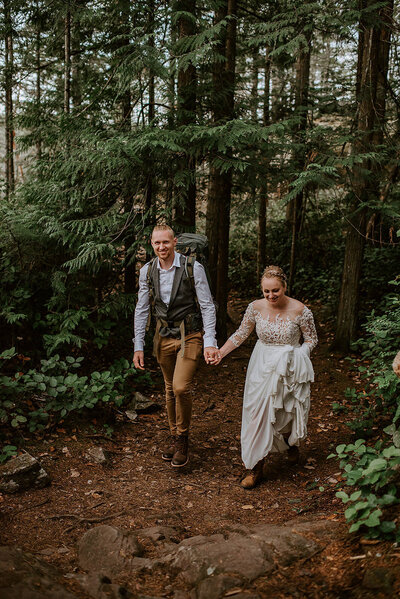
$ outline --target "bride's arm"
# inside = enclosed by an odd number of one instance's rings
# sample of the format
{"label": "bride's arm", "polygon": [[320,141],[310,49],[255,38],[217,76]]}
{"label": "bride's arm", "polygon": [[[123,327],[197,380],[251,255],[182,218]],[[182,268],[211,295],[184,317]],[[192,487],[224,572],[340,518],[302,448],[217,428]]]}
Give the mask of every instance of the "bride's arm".
{"label": "bride's arm", "polygon": [[300,323],[300,327],[303,337],[303,341],[302,348],[306,350],[309,355],[318,343],[318,339],[315,325],[313,315],[310,309],[309,310],[306,306],[303,311]]}
{"label": "bride's arm", "polygon": [[213,363],[216,365],[219,364],[222,359],[227,355],[238,347],[244,342],[254,329],[255,323],[255,315],[254,311],[253,304],[249,304],[247,308],[241,323],[239,327],[235,333],[230,337],[222,347],[219,352],[219,359]]}

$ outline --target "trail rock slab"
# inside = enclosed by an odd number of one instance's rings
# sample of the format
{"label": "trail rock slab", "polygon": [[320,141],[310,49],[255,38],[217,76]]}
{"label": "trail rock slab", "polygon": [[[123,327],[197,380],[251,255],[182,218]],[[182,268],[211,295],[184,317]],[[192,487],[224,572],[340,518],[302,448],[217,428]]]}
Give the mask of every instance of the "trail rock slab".
{"label": "trail rock slab", "polygon": [[0,548],[0,599],[76,599],[76,595],[72,594],[68,591],[58,582],[63,576],[53,567],[16,547],[10,547],[4,546]]}
{"label": "trail rock slab", "polygon": [[113,583],[108,577],[101,574],[92,572],[88,574],[74,574],[73,577],[83,588],[89,595],[95,599],[133,599],[134,595],[127,589],[123,586]]}
{"label": "trail rock slab", "polygon": [[197,599],[218,599],[226,594],[226,592],[234,588],[239,588],[241,585],[241,579],[232,576],[222,575],[211,576],[200,582],[197,588]]}
{"label": "trail rock slab", "polygon": [[[246,581],[252,581],[273,571],[277,563],[285,566],[289,565],[298,559],[309,557],[323,548],[320,543],[320,539],[327,535],[329,530],[334,527],[333,523],[312,522],[307,524],[299,524],[289,523],[283,526],[262,524],[258,526],[253,526],[239,532],[231,532],[209,536],[198,536],[183,540],[164,560],[187,584],[196,585],[212,576],[216,577],[222,574],[227,574],[238,577]],[[201,585],[198,589],[202,594]]]}
{"label": "trail rock slab", "polygon": [[147,539],[154,543],[162,542],[163,541],[167,542],[178,543],[179,534],[175,528],[168,526],[155,526],[139,530],[136,532],[138,539]]}
{"label": "trail rock slab", "polygon": [[143,549],[137,538],[136,534],[129,531],[123,531],[111,526],[106,525],[102,525],[91,529],[83,536],[79,542],[78,547],[79,563],[81,568],[89,572],[97,572],[109,577],[112,577],[120,572],[127,570],[133,571],[145,568],[150,564],[150,560],[139,557],[143,554]]}
{"label": "trail rock slab", "polygon": [[362,583],[362,587],[373,590],[379,590],[388,593],[392,591],[392,585],[394,581],[395,577],[393,573],[386,568],[382,567],[378,567],[374,568],[368,568],[365,572]]}
{"label": "trail rock slab", "polygon": [[51,481],[50,477],[42,467],[39,461],[28,453],[25,453],[10,460],[5,464],[0,467],[0,491],[6,493],[14,493],[32,488],[41,488],[47,486]]}

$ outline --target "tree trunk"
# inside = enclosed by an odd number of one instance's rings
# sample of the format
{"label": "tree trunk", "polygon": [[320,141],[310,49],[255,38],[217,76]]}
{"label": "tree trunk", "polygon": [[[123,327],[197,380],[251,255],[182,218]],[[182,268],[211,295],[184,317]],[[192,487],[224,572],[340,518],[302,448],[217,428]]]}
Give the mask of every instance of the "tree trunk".
{"label": "tree trunk", "polygon": [[[294,133],[294,139],[295,149],[293,157],[294,166],[297,171],[303,170],[306,163],[306,140],[308,109],[308,100],[310,69],[312,31],[307,23],[304,33],[306,39],[307,45],[300,49],[296,64],[295,101],[295,114],[299,120]],[[291,228],[291,242],[290,263],[288,287],[289,292],[292,293],[294,279],[296,266],[296,259],[298,239],[304,216],[304,193],[302,190],[288,205],[288,209],[287,213]]]}
{"label": "tree trunk", "polygon": [[[268,189],[267,172],[268,160],[263,160],[265,169],[262,174],[258,212],[258,235],[257,258],[257,277],[258,281],[261,279],[262,273],[266,266],[266,210],[268,203]],[[270,48],[266,45],[264,69],[264,84],[263,107],[263,125],[266,127],[270,125],[270,87],[271,69]]]}
{"label": "tree trunk", "polygon": [[[217,332],[220,339],[226,337],[226,327],[228,279],[229,236],[232,177],[232,171],[222,172],[216,165],[211,165],[210,169],[207,212],[206,232],[210,243],[210,272],[213,289],[219,307],[217,321]],[[224,56],[226,62],[216,59],[213,66],[213,80],[212,99],[214,124],[218,124],[231,120],[234,116],[234,97],[235,75],[236,45],[236,0],[226,0],[220,3],[215,15],[215,21],[219,22],[227,16],[231,16],[215,50],[218,55]],[[231,155],[229,149],[225,155],[228,159]]]}
{"label": "tree trunk", "polygon": [[66,2],[67,10],[66,15],[64,21],[64,113],[69,115],[70,111],[71,83],[71,19],[70,4],[69,0]]}
{"label": "tree trunk", "polygon": [[[175,205],[175,223],[180,230],[194,230],[195,226],[196,210],[196,162],[193,156],[187,155],[180,160],[180,170],[186,172],[187,176],[187,183],[176,192]],[[178,106],[176,118],[178,127],[187,125],[195,122],[196,117],[195,113],[196,109],[196,68],[192,63],[184,69],[180,68],[178,73],[177,90],[177,98]],[[177,0],[175,6],[175,10],[186,14],[182,14],[178,20],[178,29],[179,39],[194,35],[196,32],[195,16],[196,10],[196,0]],[[190,13],[193,17],[188,16]]]}
{"label": "tree trunk", "polygon": [[82,44],[81,46],[82,32],[82,24],[81,11],[85,9],[86,0],[75,0],[74,6],[75,10],[73,19],[70,44],[72,49],[71,54],[71,99],[73,108],[79,108],[82,103],[82,86],[84,83],[84,77],[82,60],[81,56]]}
{"label": "tree trunk", "polygon": [[[145,191],[145,225],[148,230],[155,224],[156,214],[156,209],[154,199],[154,177],[153,173],[154,169],[153,165],[154,161],[150,156],[147,165],[147,173]],[[155,79],[153,71],[151,69],[149,72],[148,97],[148,112],[147,114],[149,127],[154,125],[155,111]],[[149,0],[148,17],[148,23],[149,45],[151,48],[155,48],[155,0]],[[146,257],[146,261],[150,260],[152,256],[152,252],[147,252]]]}
{"label": "tree trunk", "polygon": [[[371,151],[383,142],[383,129],[385,120],[386,98],[386,83],[393,13],[393,0],[389,0],[384,6],[368,12],[361,12],[356,91],[357,97],[357,128],[353,148],[354,155]],[[333,348],[345,352],[349,349],[351,342],[356,339],[358,310],[359,286],[362,269],[363,256],[368,218],[368,201],[379,197],[379,189],[382,170],[370,160],[364,160],[363,163],[355,165],[351,174],[351,180],[353,200],[347,228],[345,254],[337,321],[337,327]],[[361,8],[367,9],[375,5],[374,0],[360,0]]]}
{"label": "tree trunk", "polygon": [[[35,50],[36,72],[36,91],[35,95],[36,105],[36,117],[38,126],[40,126],[41,95],[41,32],[40,9],[38,1],[36,4],[36,27]],[[36,159],[40,161],[42,154],[42,142],[40,133],[37,134],[36,149]]]}
{"label": "tree trunk", "polygon": [[11,4],[10,0],[4,0],[5,48],[5,126],[6,148],[6,200],[13,193],[15,185],[14,164],[14,131],[13,98],[13,72],[14,68],[13,59],[13,35],[11,13]]}
{"label": "tree trunk", "polygon": [[[135,236],[133,222],[134,201],[132,188],[133,186],[130,174],[129,172],[125,172],[121,190],[122,200],[126,217],[125,223],[126,231],[124,235],[125,257],[124,280],[124,291],[131,294],[135,293],[136,289],[136,265],[135,256],[131,254],[135,243]],[[116,8],[118,12],[117,39],[115,47],[119,57],[124,50],[128,53],[130,48],[131,18],[131,5],[130,0],[118,0]],[[121,92],[119,101],[120,107],[120,129],[128,134],[131,130],[131,124],[132,102],[130,84],[126,83],[126,87]]]}

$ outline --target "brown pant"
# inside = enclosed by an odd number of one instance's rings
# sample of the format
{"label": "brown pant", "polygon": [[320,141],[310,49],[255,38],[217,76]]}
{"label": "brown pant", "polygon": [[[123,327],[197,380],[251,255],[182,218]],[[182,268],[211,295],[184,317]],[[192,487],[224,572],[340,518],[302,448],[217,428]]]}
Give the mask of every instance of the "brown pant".
{"label": "brown pant", "polygon": [[195,373],[199,358],[202,353],[202,335],[199,331],[186,336],[184,356],[181,355],[181,340],[167,337],[160,337],[158,349],[158,359],[164,378],[166,394],[166,403],[168,418],[171,434],[176,435],[188,435],[190,425],[192,408],[192,397],[191,384]]}

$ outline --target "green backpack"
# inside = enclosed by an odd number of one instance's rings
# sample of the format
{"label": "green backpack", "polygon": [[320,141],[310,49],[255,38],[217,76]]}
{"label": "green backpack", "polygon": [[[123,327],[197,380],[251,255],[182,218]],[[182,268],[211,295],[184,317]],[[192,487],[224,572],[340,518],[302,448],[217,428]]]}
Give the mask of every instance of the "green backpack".
{"label": "green backpack", "polygon": [[204,268],[209,286],[211,290],[211,284],[208,267],[208,240],[205,235],[192,233],[184,233],[177,235],[176,251],[188,257],[187,264],[187,273],[190,279],[192,289],[195,290],[193,266],[196,259]]}

